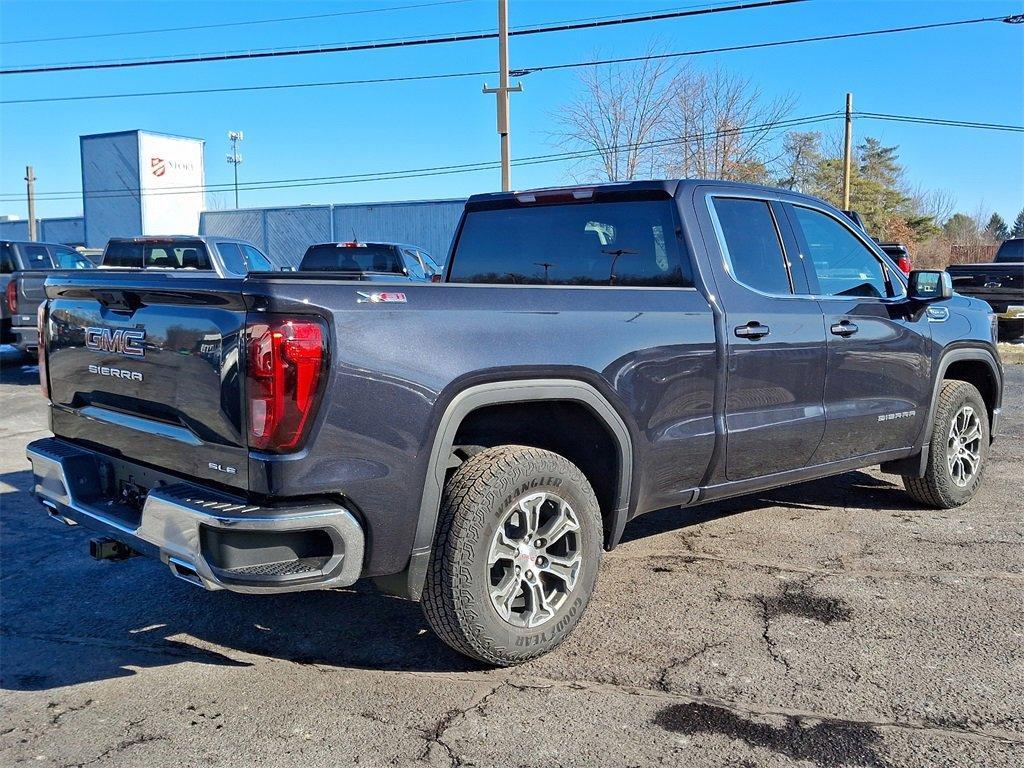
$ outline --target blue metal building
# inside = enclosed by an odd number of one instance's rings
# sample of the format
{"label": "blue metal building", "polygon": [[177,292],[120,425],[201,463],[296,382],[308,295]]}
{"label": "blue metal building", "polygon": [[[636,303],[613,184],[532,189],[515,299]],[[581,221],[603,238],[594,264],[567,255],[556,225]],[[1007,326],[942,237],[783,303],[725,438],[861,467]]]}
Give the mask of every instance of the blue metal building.
{"label": "blue metal building", "polygon": [[465,199],[440,199],[434,200],[260,208],[202,212],[200,220],[200,234],[238,237],[252,242],[279,264],[297,266],[307,247],[314,243],[352,240],[401,242],[417,245],[425,249],[440,263],[444,261],[464,206]]}

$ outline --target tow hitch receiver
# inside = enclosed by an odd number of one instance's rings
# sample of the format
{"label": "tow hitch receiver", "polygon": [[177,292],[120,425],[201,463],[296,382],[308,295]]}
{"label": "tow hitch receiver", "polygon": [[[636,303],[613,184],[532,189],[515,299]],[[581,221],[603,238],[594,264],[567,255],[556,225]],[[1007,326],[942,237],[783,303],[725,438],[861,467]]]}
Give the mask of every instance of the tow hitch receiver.
{"label": "tow hitch receiver", "polygon": [[139,554],[124,543],[116,539],[108,537],[90,538],[89,545],[89,550],[91,557],[97,560],[107,560],[118,561],[130,558]]}

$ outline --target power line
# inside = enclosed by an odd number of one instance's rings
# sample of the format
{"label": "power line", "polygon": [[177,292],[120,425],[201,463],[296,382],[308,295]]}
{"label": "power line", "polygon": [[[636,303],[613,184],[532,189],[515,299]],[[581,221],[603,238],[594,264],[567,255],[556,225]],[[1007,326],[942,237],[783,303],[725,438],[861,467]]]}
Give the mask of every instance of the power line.
{"label": "power line", "polygon": [[[365,43],[380,43],[405,40],[405,37],[375,37],[303,46],[290,45],[269,47],[220,50],[211,55],[236,54],[246,54],[247,58],[253,53],[289,51],[296,47],[318,51],[324,48],[335,46],[347,46]],[[532,25],[526,24],[510,27],[510,29],[527,29],[533,26],[544,26],[622,18],[620,14],[609,14],[600,16],[580,17],[542,22]],[[687,10],[698,8],[709,8],[732,4],[733,0],[717,0],[713,2],[696,4],[650,12],[656,13]],[[424,35],[428,38],[470,35],[495,31],[491,27]],[[92,59],[86,61],[54,62],[37,66],[56,66],[64,64],[83,64],[114,63],[128,61],[123,57],[118,58]],[[206,52],[189,53],[184,52],[166,56],[166,58],[179,58],[208,55]]]}
{"label": "power line", "polygon": [[997,21],[1007,22],[1014,17],[993,16],[968,19],[848,33],[839,33],[821,36],[797,38],[786,40],[703,49],[672,53],[605,59],[584,63],[575,63],[516,69],[512,74],[517,77],[522,77],[535,72],[550,71],[584,66],[629,63],[678,57],[760,49],[788,45],[856,38],[976,24]]}
{"label": "power line", "polygon": [[432,2],[366,9],[255,20],[249,20],[197,25],[152,29],[40,38],[0,41],[0,45],[12,45],[34,43],[93,39],[155,34],[173,32],[192,31],[242,26],[250,26],[295,21],[359,15],[364,15],[465,3],[471,0],[436,0]]}
{"label": "power line", "polygon": [[[614,64],[632,63],[653,59],[664,59],[743,51],[767,48],[901,33],[1006,20],[1002,17],[984,17],[903,27],[899,27],[780,40],[641,56],[594,60],[527,67],[513,70],[511,74],[516,77],[542,72]],[[494,75],[496,70],[488,70],[331,81],[287,83],[195,89],[79,95],[73,96],[0,100],[0,105],[45,103],[166,96],[314,88],[449,79]]]}
{"label": "power line", "polygon": [[854,115],[859,118],[931,125],[1015,132],[1024,132],[1024,126],[994,123],[965,121],[952,119],[932,118],[869,112],[858,112]]}
{"label": "power line", "polygon": [[[588,149],[523,157],[512,163],[516,165],[535,165],[594,157],[610,151],[624,151],[632,149],[650,149],[673,146],[693,140],[728,135],[734,135],[763,130],[775,130],[819,123],[837,118],[839,113],[823,113],[768,123],[756,124],[730,129],[724,129],[685,136],[610,146],[598,150]],[[337,184],[410,178],[494,169],[499,166],[498,160],[482,162],[368,173],[248,182],[239,183],[241,190],[254,190],[320,186]],[[88,193],[92,199],[175,194],[228,191],[233,187],[232,183],[201,185],[184,185],[143,192],[127,191],[122,189],[92,190]],[[52,200],[78,198],[83,194],[77,190],[43,193],[36,197]],[[13,195],[0,195],[0,199],[21,198]]]}
{"label": "power line", "polygon": [[[497,32],[488,31],[474,33],[445,35],[374,42],[366,42],[269,51],[194,55],[159,59],[125,60],[127,61],[28,66],[1,69],[0,75],[25,74],[106,69],[193,63],[206,63],[222,61],[260,59],[411,47],[493,39],[497,38]],[[521,36],[615,26],[777,6],[804,2],[808,0],[757,0],[730,5],[672,11],[632,16],[572,22],[512,30],[509,36]]]}

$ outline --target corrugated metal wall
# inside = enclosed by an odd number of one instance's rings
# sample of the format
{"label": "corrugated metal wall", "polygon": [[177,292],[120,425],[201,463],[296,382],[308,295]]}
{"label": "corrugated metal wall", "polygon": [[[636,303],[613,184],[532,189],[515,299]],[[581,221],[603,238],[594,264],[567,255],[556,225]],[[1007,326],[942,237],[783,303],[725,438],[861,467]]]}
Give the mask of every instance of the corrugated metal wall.
{"label": "corrugated metal wall", "polygon": [[[37,219],[37,239],[42,242],[59,243],[76,246],[84,244],[84,217],[60,217],[62,218]],[[26,241],[28,237],[28,220],[17,220],[15,221],[0,221],[0,239],[20,241]]]}
{"label": "corrugated metal wall", "polygon": [[432,254],[439,263],[444,261],[465,202],[462,198],[388,203],[353,204],[217,211],[208,211],[201,214],[200,229],[201,234],[236,237],[248,240],[262,249],[277,263],[297,266],[307,247],[313,243],[351,240],[353,236],[362,241],[391,241],[419,245]]}
{"label": "corrugated metal wall", "polygon": [[264,211],[266,226],[267,254],[278,263],[297,266],[309,245],[313,243],[331,241],[331,206],[303,206],[294,208],[268,209]]}
{"label": "corrugated metal wall", "polygon": [[40,240],[52,243],[61,243],[71,245],[85,245],[84,217],[63,217],[40,220]]}
{"label": "corrugated metal wall", "polygon": [[200,234],[216,235],[244,239],[254,244],[262,251],[267,252],[263,211],[258,209],[246,209],[244,210],[216,211],[204,211],[200,217]]}
{"label": "corrugated metal wall", "polygon": [[355,238],[362,241],[382,241],[406,243],[420,246],[430,253],[436,262],[443,263],[466,201],[461,199],[352,205],[334,205],[333,218],[335,239],[343,241]]}
{"label": "corrugated metal wall", "polygon": [[111,237],[135,236],[142,234],[138,138],[137,131],[115,134],[102,134],[80,137],[81,153],[84,215],[87,223],[86,229],[87,247],[103,248]]}

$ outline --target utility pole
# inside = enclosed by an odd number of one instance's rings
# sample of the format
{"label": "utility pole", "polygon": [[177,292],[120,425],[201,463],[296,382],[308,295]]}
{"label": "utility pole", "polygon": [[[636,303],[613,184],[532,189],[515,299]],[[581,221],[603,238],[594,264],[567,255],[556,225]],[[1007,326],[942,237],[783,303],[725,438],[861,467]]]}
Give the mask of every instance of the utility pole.
{"label": "utility pole", "polygon": [[34,183],[36,179],[34,175],[32,166],[27,166],[25,180],[27,184],[28,225],[28,236],[29,240],[35,242],[37,238],[35,208],[35,202]]}
{"label": "utility pole", "polygon": [[232,145],[232,149],[231,153],[227,155],[227,162],[233,165],[234,175],[234,185],[235,209],[239,209],[238,171],[238,165],[242,163],[242,158],[237,151],[237,143],[245,138],[243,131],[229,131],[228,137]]}
{"label": "utility pole", "polygon": [[844,154],[843,177],[843,210],[850,210],[850,198],[852,155],[852,129],[853,97],[852,93],[846,93],[845,120]]}
{"label": "utility pole", "polygon": [[509,84],[508,48],[508,15],[507,0],[498,0],[499,58],[499,88],[490,88],[484,83],[483,94],[496,94],[497,108],[497,130],[500,136],[501,156],[502,191],[511,191],[509,103],[508,93],[523,91],[521,83],[511,88]]}

